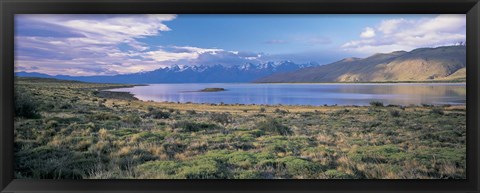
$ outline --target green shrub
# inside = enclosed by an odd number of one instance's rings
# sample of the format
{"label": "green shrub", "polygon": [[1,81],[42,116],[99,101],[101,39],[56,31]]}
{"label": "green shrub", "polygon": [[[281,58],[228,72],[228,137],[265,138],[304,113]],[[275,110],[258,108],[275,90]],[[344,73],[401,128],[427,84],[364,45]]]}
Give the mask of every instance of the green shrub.
{"label": "green shrub", "polygon": [[155,156],[150,152],[146,150],[136,148],[124,153],[123,153],[118,157],[117,158],[117,162],[121,169],[125,170],[134,169],[132,168],[140,163],[142,163],[155,160],[158,158]]}
{"label": "green shrub", "polygon": [[168,119],[170,117],[171,113],[162,111],[163,110],[153,110],[151,111],[147,114],[147,115],[155,119]]}
{"label": "green shrub", "polygon": [[453,163],[457,165],[461,166],[465,165],[466,159],[466,149],[464,148],[451,148],[447,147],[439,148],[435,147],[431,147],[429,148],[422,148],[416,149],[414,155],[412,159],[417,160],[418,160],[424,164],[432,164],[432,161],[436,161],[438,163]]}
{"label": "green shrub", "polygon": [[343,110],[338,110],[333,112],[332,115],[337,116],[343,115],[348,113],[351,111],[348,109],[341,109]]}
{"label": "green shrub", "polygon": [[68,103],[65,103],[61,105],[60,108],[61,109],[70,109],[74,107],[72,105]]}
{"label": "green shrub", "polygon": [[210,115],[210,119],[221,124],[226,125],[232,122],[233,122],[233,120],[230,115],[229,113],[213,113]]}
{"label": "green shrub", "polygon": [[283,166],[286,170],[288,175],[297,176],[303,176],[307,177],[316,174],[324,169],[321,165],[320,165],[307,160],[289,156],[290,157],[286,157],[279,160],[280,166],[281,167]]}
{"label": "green shrub", "polygon": [[181,168],[181,170],[180,174],[183,178],[190,179],[221,179],[228,178],[227,172],[228,170],[221,165],[221,164],[214,160],[212,159],[205,158],[201,159],[195,159],[191,161],[185,163],[185,166]]}
{"label": "green shrub", "polygon": [[168,177],[169,178],[173,178],[172,175],[176,175],[182,165],[182,164],[177,161],[150,161],[152,162],[147,162],[141,165],[137,166],[137,173],[139,173],[141,177],[146,178],[156,179]]}
{"label": "green shrub", "polygon": [[380,146],[369,146],[361,147],[350,152],[347,154],[354,160],[359,162],[376,163],[374,164],[383,163],[394,163],[405,160],[409,158],[405,151],[398,147],[394,145],[384,145]]}
{"label": "green shrub", "polygon": [[396,110],[389,110],[389,114],[393,117],[400,117],[400,111]]}
{"label": "green shrub", "polygon": [[59,125],[60,124],[56,121],[54,120],[50,120],[46,123],[45,127],[48,128],[52,128],[54,129],[58,127]]}
{"label": "green shrub", "polygon": [[274,112],[280,114],[287,114],[288,112],[289,111],[279,109],[278,107],[277,110],[276,108]]}
{"label": "green shrub", "polygon": [[202,130],[215,129],[217,128],[217,125],[208,123],[199,123],[187,121],[182,121],[174,123],[173,127],[176,128],[181,128],[188,132],[197,132]]}
{"label": "green shrub", "polygon": [[371,106],[378,107],[383,107],[384,105],[382,102],[378,101],[372,101],[369,103]]}
{"label": "green shrub", "polygon": [[92,154],[75,153],[70,150],[45,146],[44,146],[16,153],[15,160],[15,171],[23,176],[29,176],[33,178],[44,179],[82,179],[90,170],[94,168],[96,161]]}
{"label": "green shrub", "polygon": [[444,115],[444,111],[440,108],[434,108],[430,110],[430,112],[431,114]]}
{"label": "green shrub", "polygon": [[265,149],[271,153],[280,153],[278,152],[285,153],[295,155],[299,155],[301,151],[301,149],[307,145],[308,145],[308,141],[304,139],[298,138],[294,139],[290,138],[290,139],[284,136],[277,136],[279,135],[275,136],[269,137],[265,139],[266,146]]}
{"label": "green shrub", "polygon": [[120,137],[122,139],[124,139],[129,136],[135,134],[139,132],[139,129],[131,128],[121,128],[117,130],[115,130],[109,131],[114,135]]}
{"label": "green shrub", "polygon": [[258,129],[254,129],[247,132],[248,133],[255,137],[259,137],[265,135],[265,131],[263,130]]}
{"label": "green shrub", "polygon": [[257,127],[261,130],[272,132],[282,135],[292,135],[293,133],[293,131],[288,127],[282,124],[276,119],[267,119],[267,120],[257,123]]}
{"label": "green shrub", "polygon": [[40,115],[38,111],[38,103],[31,97],[29,95],[25,90],[20,90],[16,89],[16,94],[15,92],[14,99],[15,109],[14,113],[16,117],[20,117],[27,118],[31,119],[40,118]]}
{"label": "green shrub", "polygon": [[259,112],[262,113],[266,112],[266,110],[263,106],[262,108],[260,108]]}
{"label": "green shrub", "polygon": [[167,142],[163,144],[162,145],[162,146],[165,152],[170,159],[173,159],[176,154],[184,151],[186,147],[186,145],[180,143],[174,142]]}
{"label": "green shrub", "polygon": [[45,111],[52,111],[55,107],[54,103],[50,102],[44,102],[44,103],[40,105],[40,110]]}
{"label": "green shrub", "polygon": [[243,151],[237,151],[239,152],[235,152],[229,155],[231,157],[228,159],[228,163],[239,167],[245,168],[249,168],[255,164],[256,164],[257,160],[255,154],[249,152]]}
{"label": "green shrub", "polygon": [[111,120],[116,121],[120,120],[120,117],[117,116],[110,113],[104,112],[100,113],[97,113],[93,115],[89,115],[89,118],[95,121],[102,121]]}
{"label": "green shrub", "polygon": [[150,112],[151,112],[155,110],[155,108],[151,106],[150,106],[146,109]]}
{"label": "green shrub", "polygon": [[137,134],[139,139],[139,141],[143,141],[153,143],[159,142],[165,139],[166,134],[161,132],[153,132],[150,131],[146,132],[142,132]]}
{"label": "green shrub", "polygon": [[350,175],[336,170],[335,169],[331,169],[326,171],[325,170],[324,175],[329,179],[351,179],[353,176]]}
{"label": "green shrub", "polygon": [[134,114],[130,114],[126,116],[123,119],[123,120],[125,123],[134,124],[140,124],[142,120],[138,115]]}
{"label": "green shrub", "polygon": [[261,173],[260,171],[254,170],[240,170],[234,174],[234,179],[260,179],[262,178]]}
{"label": "green shrub", "polygon": [[58,117],[52,117],[45,120],[48,124],[49,121],[55,121],[59,123],[57,124],[66,124],[66,125],[77,122],[78,123],[83,122],[82,119],[81,119],[77,117],[70,117],[66,118]]}

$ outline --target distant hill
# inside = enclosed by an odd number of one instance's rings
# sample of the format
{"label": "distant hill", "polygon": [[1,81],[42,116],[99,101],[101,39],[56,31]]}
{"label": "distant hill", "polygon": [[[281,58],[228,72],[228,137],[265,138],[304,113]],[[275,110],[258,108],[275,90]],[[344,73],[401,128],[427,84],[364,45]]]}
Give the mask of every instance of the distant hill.
{"label": "distant hill", "polygon": [[379,82],[402,81],[464,81],[466,77],[466,50],[465,46],[444,46],[446,47],[428,48],[421,48],[413,50],[409,52],[399,51],[383,54],[376,54],[366,58],[347,58],[330,64],[300,69],[292,72],[278,73],[255,80],[255,82]]}
{"label": "distant hill", "polygon": [[86,82],[109,83],[184,83],[218,83],[241,82],[251,82],[259,78],[270,75],[274,73],[295,71],[302,68],[314,66],[319,64],[314,63],[302,64],[298,64],[288,61],[283,61],[281,62],[270,62],[258,64],[249,63],[242,65],[229,67],[221,65],[207,66],[202,65],[196,66],[187,66],[185,67],[175,66],[158,69],[153,71],[111,76],[68,76],[62,75],[52,76],[40,73],[18,72],[17,71],[16,76],[25,77],[31,77],[52,78],[66,80],[74,80]]}

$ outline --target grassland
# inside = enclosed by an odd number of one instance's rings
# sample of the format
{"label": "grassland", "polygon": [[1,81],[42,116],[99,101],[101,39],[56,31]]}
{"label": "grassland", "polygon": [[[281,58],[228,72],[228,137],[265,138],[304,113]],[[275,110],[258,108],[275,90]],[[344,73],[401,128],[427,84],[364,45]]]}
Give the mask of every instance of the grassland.
{"label": "grassland", "polygon": [[357,107],[327,106],[290,106],[164,103],[139,101],[129,94],[107,92],[102,89],[132,86],[113,84],[95,84],[47,79],[17,78],[15,85],[16,90],[15,151],[15,174],[17,178],[78,179],[193,179],[217,178],[262,179],[284,178],[311,179],[461,179],[466,177],[466,129],[465,106],[385,106],[381,103],[372,102],[370,106]]}

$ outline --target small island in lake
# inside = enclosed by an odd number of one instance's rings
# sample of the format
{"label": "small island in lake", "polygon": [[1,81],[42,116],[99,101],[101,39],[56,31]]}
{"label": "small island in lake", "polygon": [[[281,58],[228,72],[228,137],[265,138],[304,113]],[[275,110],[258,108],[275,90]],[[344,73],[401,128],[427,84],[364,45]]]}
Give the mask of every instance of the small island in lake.
{"label": "small island in lake", "polygon": [[226,89],[222,88],[205,88],[199,91],[200,92],[215,92],[226,91]]}

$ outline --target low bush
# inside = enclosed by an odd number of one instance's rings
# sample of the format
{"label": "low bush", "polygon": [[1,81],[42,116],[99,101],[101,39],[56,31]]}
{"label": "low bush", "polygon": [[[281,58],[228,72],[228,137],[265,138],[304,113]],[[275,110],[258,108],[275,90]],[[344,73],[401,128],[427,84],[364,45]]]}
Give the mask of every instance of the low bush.
{"label": "low bush", "polygon": [[111,120],[116,121],[120,120],[120,117],[112,114],[111,113],[103,112],[102,113],[98,113],[93,115],[89,115],[89,118],[93,120],[94,121],[102,121]]}
{"label": "low bush", "polygon": [[178,169],[182,166],[182,164],[176,161],[150,161],[152,162],[147,162],[141,165],[137,166],[137,172],[140,176],[140,178],[160,179],[165,178],[173,178],[173,176],[177,174]]}
{"label": "low bush", "polygon": [[302,176],[306,178],[307,178],[320,172],[324,169],[321,165],[312,162],[308,160],[303,159],[289,156],[290,157],[286,157],[279,160],[279,168],[285,168],[286,171],[288,175],[298,176]]}
{"label": "low bush", "polygon": [[168,119],[170,117],[171,113],[160,110],[155,110],[157,109],[150,111],[147,115],[155,119]]}
{"label": "low bush", "polygon": [[226,125],[232,122],[233,122],[233,120],[229,113],[213,113],[210,115],[210,119],[221,124]]}
{"label": "low bush", "polygon": [[263,108],[260,108],[259,112],[262,113],[266,112],[266,109],[262,107]]}
{"label": "low bush", "polygon": [[122,119],[125,123],[134,124],[140,124],[142,120],[138,115],[134,114],[130,114],[126,116]]}
{"label": "low bush", "polygon": [[292,135],[293,133],[293,131],[288,127],[279,122],[277,119],[267,119],[267,120],[259,122],[257,125],[258,129],[279,134],[280,135]]}
{"label": "low bush", "polygon": [[262,172],[255,170],[240,170],[234,174],[234,178],[237,179],[262,179]]}
{"label": "low bush", "polygon": [[378,101],[371,101],[369,104],[374,107],[383,107],[384,105],[382,102]]}
{"label": "low bush", "polygon": [[16,117],[20,117],[32,119],[36,118],[40,118],[40,115],[38,111],[38,102],[36,101],[31,97],[30,97],[28,93],[23,90],[20,90],[16,89],[15,92],[16,90],[14,97],[15,109],[14,113]]}
{"label": "low bush", "polygon": [[353,177],[353,176],[340,171],[333,169],[331,169],[326,171],[322,174],[324,174],[326,178],[331,179],[352,179]]}
{"label": "low bush", "polygon": [[217,128],[217,125],[208,123],[199,123],[187,121],[181,121],[173,124],[173,127],[176,128],[181,128],[188,132],[197,132],[202,130],[215,129]]}
{"label": "low bush", "polygon": [[93,156],[89,154],[77,153],[65,149],[46,146],[36,148],[26,151],[22,151],[16,154],[15,165],[15,171],[23,176],[31,176],[32,178],[45,179],[81,179],[95,166],[95,160]]}
{"label": "low bush", "polygon": [[185,166],[181,168],[180,176],[187,179],[223,179],[228,178],[228,173],[227,175],[228,170],[222,166],[222,164],[212,159],[206,158],[202,158],[204,159],[195,159],[186,163],[185,162]]}
{"label": "low bush", "polygon": [[393,117],[400,117],[400,111],[396,110],[389,110],[389,114]]}
{"label": "low bush", "polygon": [[426,107],[432,107],[434,106],[430,104],[426,104],[422,103],[421,106]]}
{"label": "low bush", "polygon": [[60,108],[61,109],[70,109],[74,107],[72,105],[68,103],[65,103],[61,105]]}
{"label": "low bush", "polygon": [[444,111],[440,108],[434,108],[430,110],[430,113],[433,114],[440,115],[444,115]]}
{"label": "low bush", "polygon": [[228,163],[236,166],[239,167],[247,169],[251,167],[257,163],[257,160],[255,154],[253,153],[242,151],[237,151],[239,152],[235,152],[229,155],[231,157],[228,159]]}
{"label": "low bush", "polygon": [[278,114],[287,114],[288,112],[288,111],[277,108],[277,110],[276,108],[274,112]]}
{"label": "low bush", "polygon": [[384,163],[395,163],[409,158],[405,151],[398,147],[394,145],[384,145],[380,146],[367,146],[352,150],[349,154],[350,158],[358,162],[375,163],[375,164]]}
{"label": "low bush", "polygon": [[194,110],[187,110],[186,113],[190,115],[194,115],[198,113]]}

